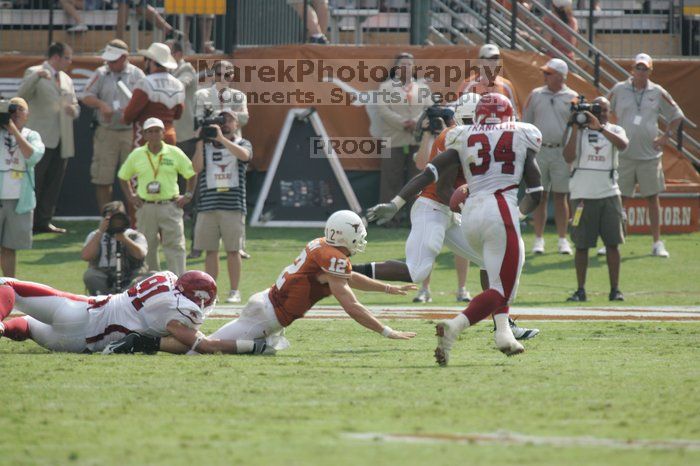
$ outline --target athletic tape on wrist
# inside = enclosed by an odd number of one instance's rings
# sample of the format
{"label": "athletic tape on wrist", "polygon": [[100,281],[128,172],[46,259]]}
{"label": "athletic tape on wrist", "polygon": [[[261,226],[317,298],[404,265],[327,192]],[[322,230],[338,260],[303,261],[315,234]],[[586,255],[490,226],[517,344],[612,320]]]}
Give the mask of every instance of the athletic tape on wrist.
{"label": "athletic tape on wrist", "polygon": [[394,331],[390,327],[385,325],[381,334],[385,337],[387,337]]}
{"label": "athletic tape on wrist", "polygon": [[204,337],[205,336],[199,335],[196,339],[191,348],[190,347],[190,351],[196,351],[196,349],[201,342],[203,341]]}
{"label": "athletic tape on wrist", "polygon": [[390,202],[394,204],[397,208],[397,210],[399,210],[405,205],[406,201],[402,198],[399,196],[395,196]]}
{"label": "athletic tape on wrist", "polygon": [[528,187],[525,191],[526,194],[530,194],[536,192],[540,192],[544,191],[543,185],[542,187],[540,184],[540,186],[529,188]]}

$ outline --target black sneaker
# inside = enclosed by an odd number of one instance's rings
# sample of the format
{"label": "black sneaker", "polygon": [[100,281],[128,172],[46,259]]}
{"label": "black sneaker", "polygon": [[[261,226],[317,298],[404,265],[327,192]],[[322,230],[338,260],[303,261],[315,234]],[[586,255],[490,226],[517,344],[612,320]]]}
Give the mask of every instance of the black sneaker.
{"label": "black sneaker", "polygon": [[324,45],[329,44],[329,41],[324,34],[320,36],[313,36],[309,38],[309,43],[316,44],[320,44]]}
{"label": "black sneaker", "polygon": [[609,297],[609,301],[624,301],[624,295],[619,289],[615,288],[610,291]]}
{"label": "black sneaker", "polygon": [[582,288],[580,288],[575,292],[568,298],[567,299],[568,302],[583,302],[587,301],[586,294],[585,290]]}

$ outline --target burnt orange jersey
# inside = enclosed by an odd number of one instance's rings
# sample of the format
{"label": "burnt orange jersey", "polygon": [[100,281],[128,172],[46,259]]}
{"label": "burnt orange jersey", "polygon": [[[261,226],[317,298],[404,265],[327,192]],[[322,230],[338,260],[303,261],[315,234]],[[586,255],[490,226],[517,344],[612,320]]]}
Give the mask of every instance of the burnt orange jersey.
{"label": "burnt orange jersey", "polygon": [[460,96],[466,93],[475,93],[481,95],[488,93],[498,93],[507,97],[511,101],[517,117],[519,114],[520,105],[512,83],[507,79],[497,75],[492,86],[489,86],[486,79],[479,80],[475,79],[465,80],[460,87],[457,94]]}
{"label": "burnt orange jersey", "polygon": [[[429,161],[433,160],[437,155],[446,150],[445,145],[445,140],[446,134],[454,127],[448,127],[441,132],[432,144],[431,151],[429,157]],[[437,183],[431,183],[421,192],[420,196],[424,197],[445,205],[448,205],[449,200],[444,200],[437,194]],[[456,189],[466,183],[466,182],[461,166],[458,170],[458,173],[454,187]]]}
{"label": "burnt orange jersey", "polygon": [[303,317],[312,306],[321,299],[331,295],[329,284],[321,284],[317,278],[323,273],[349,278],[351,271],[351,264],[347,256],[336,248],[327,244],[325,238],[317,238],[307,244],[304,249],[294,262],[283,270],[276,282],[270,289],[269,296],[279,322],[284,327],[288,326],[295,320]]}

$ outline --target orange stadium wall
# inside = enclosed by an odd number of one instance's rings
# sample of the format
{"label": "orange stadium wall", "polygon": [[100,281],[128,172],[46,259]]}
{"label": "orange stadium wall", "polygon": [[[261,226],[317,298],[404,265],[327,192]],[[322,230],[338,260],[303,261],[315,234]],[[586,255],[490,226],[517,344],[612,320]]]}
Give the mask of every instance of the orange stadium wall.
{"label": "orange stadium wall", "polygon": [[[394,55],[408,50],[415,56],[417,64],[425,66],[441,66],[452,61],[463,64],[466,59],[476,60],[478,47],[442,46],[425,47],[405,46],[338,47],[300,46],[281,46],[238,49],[233,56],[233,61],[248,63],[274,62],[279,59],[292,62],[303,60],[315,61],[322,60],[336,69],[340,66],[357,66],[361,59],[391,67]],[[255,152],[252,168],[256,171],[266,171],[271,158],[287,111],[292,108],[309,107],[313,104],[286,105],[258,104],[249,103],[250,120],[245,129],[245,136],[252,142]],[[656,61],[652,79],[670,91],[689,119],[700,123],[700,88],[696,85],[700,78],[700,61]],[[339,104],[329,105],[313,103],[330,137],[369,137],[370,120],[364,107]],[[674,149],[670,148],[664,154],[664,171],[669,184],[669,192],[687,192],[693,209],[691,229],[698,229],[700,177],[691,164]],[[503,50],[503,75],[511,80],[522,103],[533,88],[542,85],[542,75],[538,68],[546,62],[546,58],[536,54]],[[27,57],[9,55],[0,57],[0,78],[20,78],[27,67],[41,62],[44,58],[36,56]],[[274,83],[274,90],[284,93],[297,91],[330,94],[336,84],[309,79],[300,82]],[[341,158],[343,169],[352,174],[378,170],[379,162],[376,158]],[[74,56],[72,76],[85,77],[102,63],[98,56]],[[575,75],[569,75],[568,85],[588,98],[598,95],[594,85]],[[348,85],[359,91],[375,90],[379,84],[370,80],[363,82],[359,80],[348,80]],[[263,84],[250,80],[232,84],[246,93],[257,93]],[[443,93],[456,91],[457,83],[448,89],[443,82],[431,85],[431,90]],[[671,207],[679,198],[663,198],[662,203]],[[88,189],[89,179],[80,187],[68,184],[66,189]],[[204,64],[201,57],[191,59],[196,68]],[[681,231],[672,224],[664,227],[668,232]],[[132,57],[132,64],[141,65],[141,57]],[[695,137],[700,139],[700,130],[690,130]],[[78,144],[84,148],[91,144]],[[220,57],[204,57],[211,60]],[[84,136],[86,131],[77,131]],[[626,61],[623,66],[630,67]]]}

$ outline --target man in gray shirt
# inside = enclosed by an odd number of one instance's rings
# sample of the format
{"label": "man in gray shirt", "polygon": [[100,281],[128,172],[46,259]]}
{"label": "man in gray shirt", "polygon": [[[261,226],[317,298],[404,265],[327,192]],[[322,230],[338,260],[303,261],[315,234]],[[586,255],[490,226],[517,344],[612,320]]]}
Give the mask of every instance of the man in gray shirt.
{"label": "man in gray shirt", "polygon": [[558,236],[558,251],[562,254],[573,254],[566,236],[569,214],[567,195],[569,191],[569,167],[563,156],[564,140],[571,112],[569,104],[577,98],[577,93],[566,86],[565,82],[568,72],[568,67],[564,61],[559,59],[552,59],[542,68],[545,86],[534,89],[528,97],[523,114],[523,121],[534,124],[542,133],[542,147],[536,158],[541,171],[544,190],[542,201],[534,213],[534,228],[536,236],[532,251],[536,254],[543,254],[545,249],[543,234],[547,217],[547,195],[550,190],[553,194],[556,226]]}
{"label": "man in gray shirt", "polygon": [[[662,257],[670,257],[660,237],[660,213],[659,194],[665,190],[665,183],[662,162],[663,146],[669,142],[669,137],[674,134],[684,117],[683,113],[671,96],[664,88],[649,80],[653,65],[651,57],[641,52],[635,58],[631,77],[624,81],[618,82],[612,89],[608,97],[619,124],[625,130],[631,142],[626,150],[620,153],[619,170],[619,185],[623,197],[633,197],[635,185],[639,183],[639,194],[648,201],[650,227],[653,239],[652,255]],[[665,134],[659,135],[658,120],[660,115],[664,116],[668,122]]]}
{"label": "man in gray shirt", "polygon": [[85,88],[82,100],[84,104],[97,110],[92,162],[90,170],[91,174],[91,181],[95,186],[98,207],[101,211],[106,204],[112,201],[114,180],[117,170],[126,159],[133,148],[132,125],[120,123],[123,112],[131,97],[135,84],[145,76],[141,69],[128,62],[128,44],[116,38],[107,44],[101,57],[106,63],[97,69]]}

